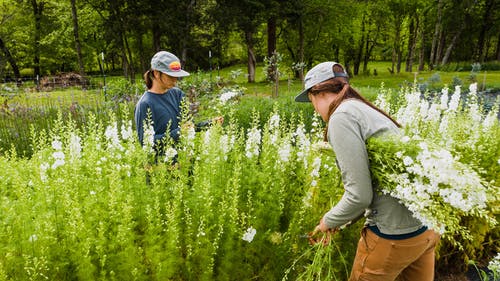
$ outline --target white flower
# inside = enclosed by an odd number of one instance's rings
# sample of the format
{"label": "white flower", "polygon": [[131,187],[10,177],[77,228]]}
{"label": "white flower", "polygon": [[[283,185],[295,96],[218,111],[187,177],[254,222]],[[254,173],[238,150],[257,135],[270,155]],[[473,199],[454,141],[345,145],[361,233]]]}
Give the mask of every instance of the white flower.
{"label": "white flower", "polygon": [[409,166],[413,164],[413,159],[411,158],[412,157],[406,156],[403,158],[403,162],[405,166]]}
{"label": "white flower", "polygon": [[196,136],[196,132],[194,126],[189,126],[187,129],[186,136],[188,137],[186,137],[189,142],[190,142],[194,140]]}
{"label": "white flower", "polygon": [[52,141],[52,148],[55,150],[62,150],[62,142],[59,141],[59,140],[56,140]]}
{"label": "white flower", "polygon": [[50,167],[51,166],[47,163],[42,163],[40,166],[40,177],[42,182],[46,182],[48,180],[47,171]]}
{"label": "white flower", "polygon": [[151,125],[148,126],[144,128],[143,142],[143,146],[146,151],[151,152],[153,151],[154,142],[154,138],[155,134],[154,127]]}
{"label": "white flower", "polygon": [[28,238],[29,243],[30,242],[34,242],[38,240],[38,238],[36,234],[34,234],[32,235]]}
{"label": "white flower", "polygon": [[385,93],[379,93],[381,94],[377,95],[377,98],[375,103],[378,107],[386,112],[390,112],[390,103],[387,101]]}
{"label": "white flower", "polygon": [[310,189],[306,194],[302,200],[302,204],[303,203],[305,207],[310,208],[312,206],[311,202],[313,194],[312,193]]}
{"label": "white flower", "polygon": [[487,132],[490,129],[498,122],[497,117],[497,113],[494,111],[492,109],[484,119],[482,124],[483,126],[483,132]]}
{"label": "white flower", "polygon": [[477,82],[475,83],[473,83],[469,85],[469,89],[471,94],[476,94],[477,92]]}
{"label": "white flower", "polygon": [[290,160],[291,152],[291,144],[288,142],[285,143],[279,147],[278,151],[279,159],[282,162],[287,162]]}
{"label": "white flower", "polygon": [[299,124],[294,134],[295,139],[297,147],[297,155],[299,159],[303,161],[305,167],[309,166],[308,165],[308,163],[307,156],[309,155],[309,151],[311,148],[311,142],[309,138],[306,134],[306,131],[304,127],[304,124]]}
{"label": "white flower", "polygon": [[81,146],[81,139],[78,135],[74,134],[73,133],[70,137],[69,150],[70,156],[73,158],[80,158],[81,154],[82,147]]}
{"label": "white flower", "polygon": [[121,151],[122,147],[123,146],[121,146],[118,134],[118,129],[115,123],[114,126],[110,125],[106,127],[105,134],[106,137],[109,142],[108,147],[113,148],[120,149]]}
{"label": "white flower", "polygon": [[439,109],[439,105],[435,104],[431,104],[431,105],[427,113],[427,115],[425,119],[425,121],[434,122],[440,122],[441,112]]}
{"label": "white flower", "polygon": [[448,90],[450,90],[446,87],[444,88],[443,88],[441,92],[442,94],[440,100],[440,109],[442,110],[446,110],[448,107]]}
{"label": "white flower", "polygon": [[60,151],[57,151],[53,153],[52,156],[53,158],[58,159],[64,159],[65,157],[65,156],[64,152]]}
{"label": "white flower", "polygon": [[252,228],[254,227],[249,227],[243,235],[242,239],[245,241],[250,242],[248,243],[252,242],[256,233],[256,229]]}
{"label": "white flower", "polygon": [[[210,130],[206,130],[203,137],[203,143],[205,147],[208,147],[210,143],[211,139],[211,130],[209,129]],[[208,153],[208,150],[204,151],[204,152]]]}
{"label": "white flower", "polygon": [[500,276],[500,253],[496,253],[498,254],[489,262],[488,269],[490,269],[493,273],[494,276]]}
{"label": "white flower", "polygon": [[129,120],[127,125],[123,124],[122,123],[121,130],[121,135],[123,140],[130,140],[133,138],[134,134],[132,127],[131,121]]}
{"label": "white flower", "polygon": [[312,178],[316,178],[320,176],[319,172],[321,165],[321,158],[319,157],[315,157],[313,161],[311,174],[310,174]]}
{"label": "white flower", "polygon": [[253,127],[248,131],[247,135],[247,139],[245,149],[245,154],[247,158],[252,158],[259,155],[260,151],[261,135],[261,131],[255,127]]}
{"label": "white flower", "polygon": [[65,163],[64,159],[58,159],[52,164],[51,168],[54,169],[55,169],[60,166],[63,166]]}
{"label": "white flower", "polygon": [[224,156],[223,156],[226,161],[228,156],[228,154],[232,147],[233,149],[235,141],[235,136],[233,135],[232,134],[230,138],[227,134],[225,134],[221,136],[219,140],[221,151],[222,151]]}
{"label": "white flower", "polygon": [[176,149],[172,147],[168,147],[165,152],[165,162],[168,162],[174,158],[178,153]]}
{"label": "white flower", "polygon": [[65,164],[65,160],[64,162],[65,157],[64,153],[61,151],[57,151],[53,152],[52,156],[55,160],[51,167],[52,169],[56,169],[56,168]]}
{"label": "white flower", "polygon": [[280,120],[280,116],[278,114],[274,114],[270,117],[269,122],[269,129],[272,130],[277,129],[279,128]]}
{"label": "white flower", "polygon": [[229,91],[222,93],[219,98],[219,101],[223,104],[224,104],[228,101],[239,95],[239,92],[235,91]]}
{"label": "white flower", "polygon": [[448,106],[448,111],[456,111],[458,108],[459,103],[460,99],[461,90],[459,85],[458,85],[456,86],[455,87],[455,91],[451,98],[451,99]]}

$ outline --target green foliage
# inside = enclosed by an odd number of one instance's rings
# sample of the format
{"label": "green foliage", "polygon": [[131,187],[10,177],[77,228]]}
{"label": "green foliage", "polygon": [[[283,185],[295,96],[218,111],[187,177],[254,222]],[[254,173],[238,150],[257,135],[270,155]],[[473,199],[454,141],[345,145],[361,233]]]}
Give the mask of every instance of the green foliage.
{"label": "green foliage", "polygon": [[[200,103],[199,119],[223,113],[226,123],[195,135],[193,139],[184,138],[176,148],[178,163],[172,166],[161,159],[153,165],[150,158],[121,127],[131,129],[133,102],[123,105],[91,99],[91,93],[82,92],[89,99],[63,100],[66,93],[50,93],[58,102],[41,102],[37,99],[18,100],[21,94],[8,92],[1,122],[0,191],[0,247],[6,254],[0,260],[0,280],[27,280],[47,277],[56,280],[129,279],[146,280],[243,280],[247,279],[280,280],[286,272],[291,281],[329,261],[315,255],[330,256],[332,270],[340,281],[346,279],[346,270],[353,258],[361,224],[345,229],[335,237],[336,249],[312,249],[302,237],[313,228],[322,214],[340,198],[342,190],[339,174],[332,154],[305,149],[299,145],[298,127],[303,126],[305,137],[315,141],[321,139],[321,124],[315,121],[311,105],[293,102],[293,97],[301,86],[294,82],[276,98],[268,97],[268,85],[258,84],[239,86],[231,80],[210,79],[201,75],[192,82],[193,92]],[[398,111],[408,105],[407,90],[377,89],[365,86],[361,76],[352,80],[371,101],[378,95],[386,97],[387,105],[384,109],[405,122],[404,116],[417,119],[410,127],[423,136],[446,142],[442,146],[451,149],[459,160],[465,162],[490,183],[493,188],[498,188],[499,130],[495,103],[478,111],[470,94],[455,111],[441,109],[439,122],[424,110],[444,96],[443,91],[434,99],[428,94],[423,95],[431,105],[420,99],[415,111]],[[470,232],[471,240],[461,240],[463,250],[444,238],[438,251],[438,269],[463,267],[467,261],[491,258],[498,246],[498,230],[473,217],[464,216],[460,221]],[[259,130],[261,138],[258,157],[246,157],[249,134]],[[137,93],[133,85],[119,82],[111,93]],[[221,95],[229,91],[243,91],[227,104],[219,104]],[[251,228],[257,231],[251,243],[241,237]],[[319,178],[314,178],[312,174],[318,157],[321,161]],[[65,164],[52,168],[61,155],[63,151]],[[498,217],[498,204],[492,204],[490,211]],[[117,130],[120,142],[116,143],[110,136]],[[55,139],[62,143],[62,151],[53,147]],[[76,154],[79,137],[81,157],[69,157]],[[279,116],[279,126],[271,125],[275,115]],[[446,115],[446,131],[439,130]],[[182,89],[189,89],[190,80],[186,79]],[[289,161],[281,160],[288,154]],[[299,156],[304,150],[310,153]]]}
{"label": "green foliage", "polygon": [[140,96],[146,89],[144,84],[140,81],[136,82],[137,81],[132,81],[125,79],[112,79],[107,82],[105,89],[102,91],[105,96],[105,100],[109,101],[111,100],[118,104],[124,102],[129,101],[133,101],[135,96]]}
{"label": "green foliage", "polygon": [[[84,126],[77,128],[74,121],[65,119],[61,111],[48,131],[40,130],[32,134],[34,154],[29,160],[12,153],[0,157],[1,180],[0,195],[1,247],[5,254],[0,260],[1,274],[8,280],[29,280],[43,278],[58,280],[133,280],[243,280],[257,277],[267,280],[279,280],[294,259],[310,246],[299,237],[313,228],[321,213],[342,195],[340,178],[331,155],[319,153],[309,149],[310,136],[292,120],[283,120],[276,110],[262,128],[256,127],[261,121],[256,113],[252,122],[255,126],[247,131],[232,122],[223,127],[215,126],[199,134],[184,132],[175,148],[178,154],[176,165],[164,162],[161,154],[155,164],[151,163],[149,154],[137,142],[133,132],[128,110],[124,106],[120,117],[108,111],[109,122],[91,114]],[[347,260],[352,259],[353,252],[339,244],[337,251],[345,251],[342,269],[342,280],[346,275]],[[255,237],[246,242],[241,238],[250,229],[256,229]],[[249,131],[258,132],[260,140],[255,139]],[[300,274],[302,270],[297,268],[291,275]],[[319,178],[314,171],[322,173]]]}
{"label": "green foliage", "polygon": [[[67,91],[63,92],[53,92],[49,94],[41,94],[39,97],[34,94],[15,94],[11,96],[0,97],[3,106],[0,109],[0,154],[15,148],[18,154],[28,157],[32,157],[33,149],[31,146],[32,131],[37,132],[47,130],[51,128],[54,121],[58,119],[58,114],[61,113],[65,120],[73,120],[76,127],[81,128],[88,120],[89,116],[93,114],[98,116],[101,120],[105,121],[109,120],[107,114],[107,109],[112,109],[116,111],[120,110],[118,104],[112,100],[105,102],[102,96],[87,92],[78,92],[81,96],[75,95],[67,96],[71,93]],[[133,103],[128,103],[128,111],[133,112]],[[128,94],[124,97],[130,97]]]}

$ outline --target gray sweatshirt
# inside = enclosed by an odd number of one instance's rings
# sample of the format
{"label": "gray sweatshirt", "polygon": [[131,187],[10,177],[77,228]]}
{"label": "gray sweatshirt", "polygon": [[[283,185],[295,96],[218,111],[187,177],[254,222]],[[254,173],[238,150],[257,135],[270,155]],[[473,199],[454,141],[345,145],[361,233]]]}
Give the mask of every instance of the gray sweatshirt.
{"label": "gray sweatshirt", "polygon": [[370,175],[369,162],[366,147],[366,140],[375,135],[390,131],[397,132],[398,128],[391,120],[358,99],[349,99],[342,102],[330,118],[328,124],[328,140],[335,152],[337,164],[341,172],[345,191],[340,201],[324,215],[324,222],[331,228],[339,227],[354,221],[364,214],[367,225],[376,225],[382,233],[390,235],[406,234],[418,230],[423,225],[420,221],[413,217],[410,211],[396,199],[388,195],[383,195],[373,189]]}

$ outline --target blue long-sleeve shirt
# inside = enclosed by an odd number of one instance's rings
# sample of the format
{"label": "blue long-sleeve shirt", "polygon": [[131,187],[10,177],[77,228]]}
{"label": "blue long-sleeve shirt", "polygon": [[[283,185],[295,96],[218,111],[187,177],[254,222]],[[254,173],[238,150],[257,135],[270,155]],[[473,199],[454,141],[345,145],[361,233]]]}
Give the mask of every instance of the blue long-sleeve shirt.
{"label": "blue long-sleeve shirt", "polygon": [[153,123],[155,143],[165,137],[167,128],[170,128],[168,133],[172,139],[176,141],[179,139],[180,129],[179,124],[181,113],[181,103],[185,95],[183,91],[176,87],[172,87],[163,94],[157,94],[147,91],[143,94],[137,103],[135,109],[135,122],[140,143],[143,144],[144,130],[144,122],[148,116],[148,112],[151,112],[151,120]]}

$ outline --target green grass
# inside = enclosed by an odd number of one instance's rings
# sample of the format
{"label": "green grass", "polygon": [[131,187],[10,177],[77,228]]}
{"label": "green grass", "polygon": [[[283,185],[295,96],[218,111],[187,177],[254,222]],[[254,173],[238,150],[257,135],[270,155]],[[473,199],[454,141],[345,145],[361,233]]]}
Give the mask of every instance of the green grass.
{"label": "green grass", "polygon": [[[369,99],[374,98],[383,83],[385,88],[398,89],[402,87],[412,85],[415,81],[419,84],[426,84],[428,89],[439,89],[445,86],[451,87],[459,80],[466,86],[473,82],[470,71],[455,71],[451,72],[439,71],[404,72],[391,74],[388,69],[392,64],[389,62],[370,62],[368,68],[370,71],[370,75],[362,74],[350,78],[351,85],[358,90]],[[191,77],[184,78],[188,80],[194,78],[192,77],[215,80],[217,76],[221,76],[223,81],[229,81],[240,85],[247,88],[247,94],[251,96],[271,96],[275,86],[265,80],[263,64],[257,64],[255,83],[248,83],[246,76],[246,65],[237,65],[222,69],[203,73],[193,73]],[[280,79],[279,90],[279,96],[294,97],[303,87],[300,81],[289,73],[284,73]],[[500,89],[500,71],[481,71],[475,74],[475,80],[478,84],[479,89],[491,88]],[[231,73],[239,70],[242,74],[234,79],[231,78]],[[375,68],[377,71],[377,75],[373,75]]]}
{"label": "green grass", "polygon": [[[400,87],[412,85],[415,81],[419,84],[426,84],[429,89],[439,89],[446,85],[450,87],[459,79],[466,86],[472,82],[470,71],[464,71],[460,72],[428,71],[392,74],[387,70],[391,66],[391,62],[370,62],[368,66],[371,75],[362,74],[350,78],[351,86],[357,89],[369,99],[374,98],[383,83],[386,88],[399,89]],[[3,104],[6,98],[8,103],[19,103],[29,106],[43,106],[61,104],[67,107],[76,102],[80,105],[90,105],[104,101],[103,89],[94,89],[85,91],[75,88],[46,92],[30,92],[17,91],[13,93],[4,92],[0,86],[0,100]],[[258,64],[255,73],[255,83],[248,83],[246,74],[247,70],[246,65],[242,64],[208,72],[191,72],[191,76],[184,78],[188,82],[196,80],[217,81],[218,77],[224,84],[238,84],[247,89],[246,96],[272,96],[275,86],[265,80],[263,64]],[[279,86],[279,97],[292,99],[303,87],[301,81],[294,77],[287,66],[283,65],[279,71],[283,72]],[[500,89],[500,71],[481,71],[475,75],[475,79],[478,83],[479,89],[490,88]],[[119,81],[122,77],[107,77],[107,82],[110,87],[113,81]],[[143,85],[142,78],[138,75],[136,83]],[[96,83],[101,84],[101,78],[95,77]],[[237,72],[241,73],[237,77],[233,74]],[[378,75],[373,74],[375,69]]]}
{"label": "green grass", "polygon": [[6,99],[9,104],[21,104],[28,107],[52,107],[57,106],[68,107],[75,103],[87,106],[95,106],[95,104],[102,101],[104,97],[100,90],[84,90],[76,88],[69,88],[71,89],[57,90],[49,92],[21,92],[16,94],[4,95],[1,99],[4,103]]}

